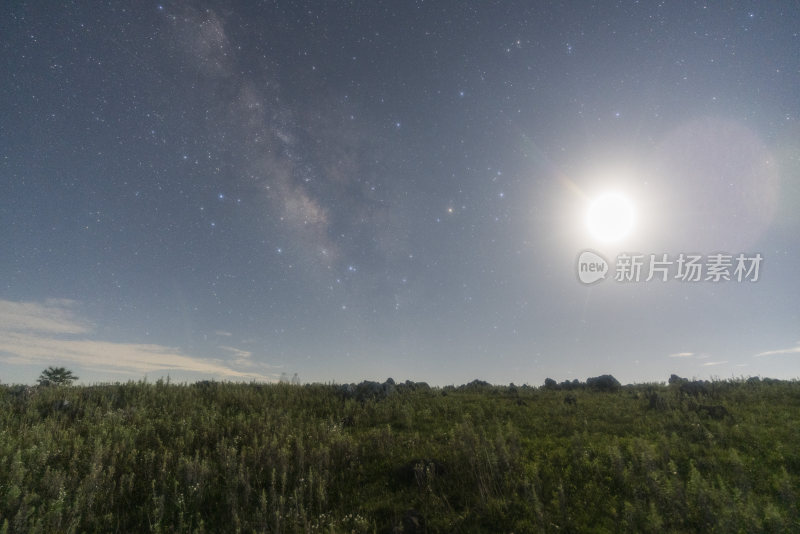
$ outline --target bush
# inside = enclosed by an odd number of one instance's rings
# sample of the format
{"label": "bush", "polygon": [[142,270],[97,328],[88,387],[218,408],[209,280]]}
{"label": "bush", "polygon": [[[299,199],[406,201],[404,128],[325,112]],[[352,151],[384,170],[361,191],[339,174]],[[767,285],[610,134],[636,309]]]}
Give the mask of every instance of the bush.
{"label": "bush", "polygon": [[603,392],[615,392],[620,390],[621,385],[617,379],[611,375],[600,375],[602,376],[588,378],[586,384],[588,388]]}

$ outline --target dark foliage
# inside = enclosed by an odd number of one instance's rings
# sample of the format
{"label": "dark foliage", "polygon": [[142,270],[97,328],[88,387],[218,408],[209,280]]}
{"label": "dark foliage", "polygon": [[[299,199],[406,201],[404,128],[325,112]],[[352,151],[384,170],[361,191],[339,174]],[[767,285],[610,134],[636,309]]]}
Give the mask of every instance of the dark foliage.
{"label": "dark foliage", "polygon": [[668,409],[668,403],[665,397],[651,387],[645,394],[645,398],[647,399],[648,403],[648,408],[652,410],[662,411]]}
{"label": "dark foliage", "polygon": [[558,389],[570,391],[574,390],[583,389],[585,385],[577,379],[573,379],[572,381],[565,381],[559,384]]}
{"label": "dark foliage", "polygon": [[473,390],[471,391],[487,390],[492,389],[492,385],[486,381],[475,379],[467,384],[459,387],[458,390],[467,391]]}
{"label": "dark foliage", "polygon": [[688,380],[677,375],[673,374],[672,373],[668,381],[669,386],[670,385],[674,385],[679,386],[683,383],[688,382]]}
{"label": "dark foliage", "polygon": [[588,378],[586,382],[587,387],[593,390],[604,392],[615,392],[620,390],[621,385],[617,379],[611,375],[600,375],[602,376]]}
{"label": "dark foliage", "polygon": [[701,396],[707,395],[711,392],[710,383],[706,381],[687,381],[680,384],[679,391],[684,394],[698,399]]}
{"label": "dark foliage", "polygon": [[724,406],[720,405],[708,405],[700,404],[692,407],[697,413],[704,413],[713,419],[717,420],[721,420],[730,415],[728,411]]}
{"label": "dark foliage", "polygon": [[430,386],[424,382],[415,382],[408,380],[403,383],[398,384],[391,378],[389,378],[383,383],[372,381],[364,381],[358,384],[346,384],[333,386],[335,393],[344,400],[350,399],[354,399],[362,403],[368,400],[381,400],[397,393],[404,393],[418,391],[430,391]]}
{"label": "dark foliage", "polygon": [[446,472],[446,468],[443,462],[433,459],[412,459],[397,467],[394,472],[394,476],[395,482],[401,486],[417,486],[424,488],[431,478],[444,476]]}

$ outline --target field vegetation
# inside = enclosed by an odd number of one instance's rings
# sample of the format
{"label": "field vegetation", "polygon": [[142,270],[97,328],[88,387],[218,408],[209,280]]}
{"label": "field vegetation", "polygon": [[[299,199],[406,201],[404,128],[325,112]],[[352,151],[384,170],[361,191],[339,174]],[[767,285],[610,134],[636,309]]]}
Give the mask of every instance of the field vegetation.
{"label": "field vegetation", "polygon": [[478,381],[459,387],[431,388],[423,383],[366,382],[358,385],[324,385],[138,382],[89,386],[0,386],[0,533],[83,532],[596,532],[800,532],[800,382],[754,379],[691,383],[674,375],[667,384],[622,385],[606,375],[583,383],[547,381],[543,387],[494,386]]}

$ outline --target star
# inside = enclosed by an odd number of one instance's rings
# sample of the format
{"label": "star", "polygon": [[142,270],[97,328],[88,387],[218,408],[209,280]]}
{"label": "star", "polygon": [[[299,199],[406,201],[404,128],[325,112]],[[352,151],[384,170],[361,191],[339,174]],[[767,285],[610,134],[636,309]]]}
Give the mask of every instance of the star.
{"label": "star", "polygon": [[[119,8],[100,2],[88,14],[73,2],[29,3],[12,9],[4,29],[3,127],[11,141],[0,147],[0,217],[4,224],[0,284],[0,330],[27,323],[13,313],[53,314],[55,324],[88,342],[144,342],[197,363],[181,377],[190,380],[224,362],[220,378],[270,380],[268,369],[297,367],[309,382],[356,382],[395,368],[403,355],[420,378],[443,384],[478,378],[541,382],[546,374],[613,372],[629,382],[662,381],[665,355],[698,349],[732,356],[719,375],[738,374],[735,359],[753,374],[787,376],[787,360],[752,354],[795,349],[798,251],[791,241],[800,231],[791,203],[800,88],[796,66],[797,9],[733,1],[728,7],[661,2],[571,4],[563,1],[500,10],[486,2],[439,10],[421,1],[415,14],[392,2],[370,10],[342,2],[305,2],[293,9],[208,2],[156,3]],[[588,289],[575,276],[578,253],[594,245],[583,216],[591,199],[617,188],[636,198],[637,233],[620,246],[645,255],[675,252],[737,254],[761,252],[764,269],[757,284],[704,287],[675,284],[619,286],[611,277]],[[53,347],[53,358],[79,362],[67,339],[27,331],[8,334],[30,339],[29,347]],[[111,370],[81,369],[77,374],[102,383],[142,371],[139,364],[121,370],[111,357]],[[225,358],[204,331],[232,332],[226,344],[249,358]],[[2,380],[30,381],[25,366],[5,362]],[[704,372],[703,361],[668,362],[688,377]],[[633,370],[630,339],[641,340],[641,364]],[[367,367],[355,355],[369,348],[374,357]],[[329,360],[324,367],[306,362],[307,355]],[[759,314],[730,315],[730,310],[759,310]],[[4,360],[23,361],[31,354],[11,354]]]}

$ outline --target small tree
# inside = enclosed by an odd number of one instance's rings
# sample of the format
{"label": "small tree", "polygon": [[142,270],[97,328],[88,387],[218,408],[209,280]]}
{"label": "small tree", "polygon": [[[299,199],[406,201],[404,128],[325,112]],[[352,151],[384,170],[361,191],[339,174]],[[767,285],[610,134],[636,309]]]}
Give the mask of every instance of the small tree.
{"label": "small tree", "polygon": [[545,379],[544,384],[544,388],[547,389],[558,389],[558,383],[553,379],[549,377]]}
{"label": "small tree", "polygon": [[79,378],[72,373],[73,372],[63,367],[54,367],[50,366],[39,375],[38,384],[42,386],[55,385],[70,385],[73,381]]}

